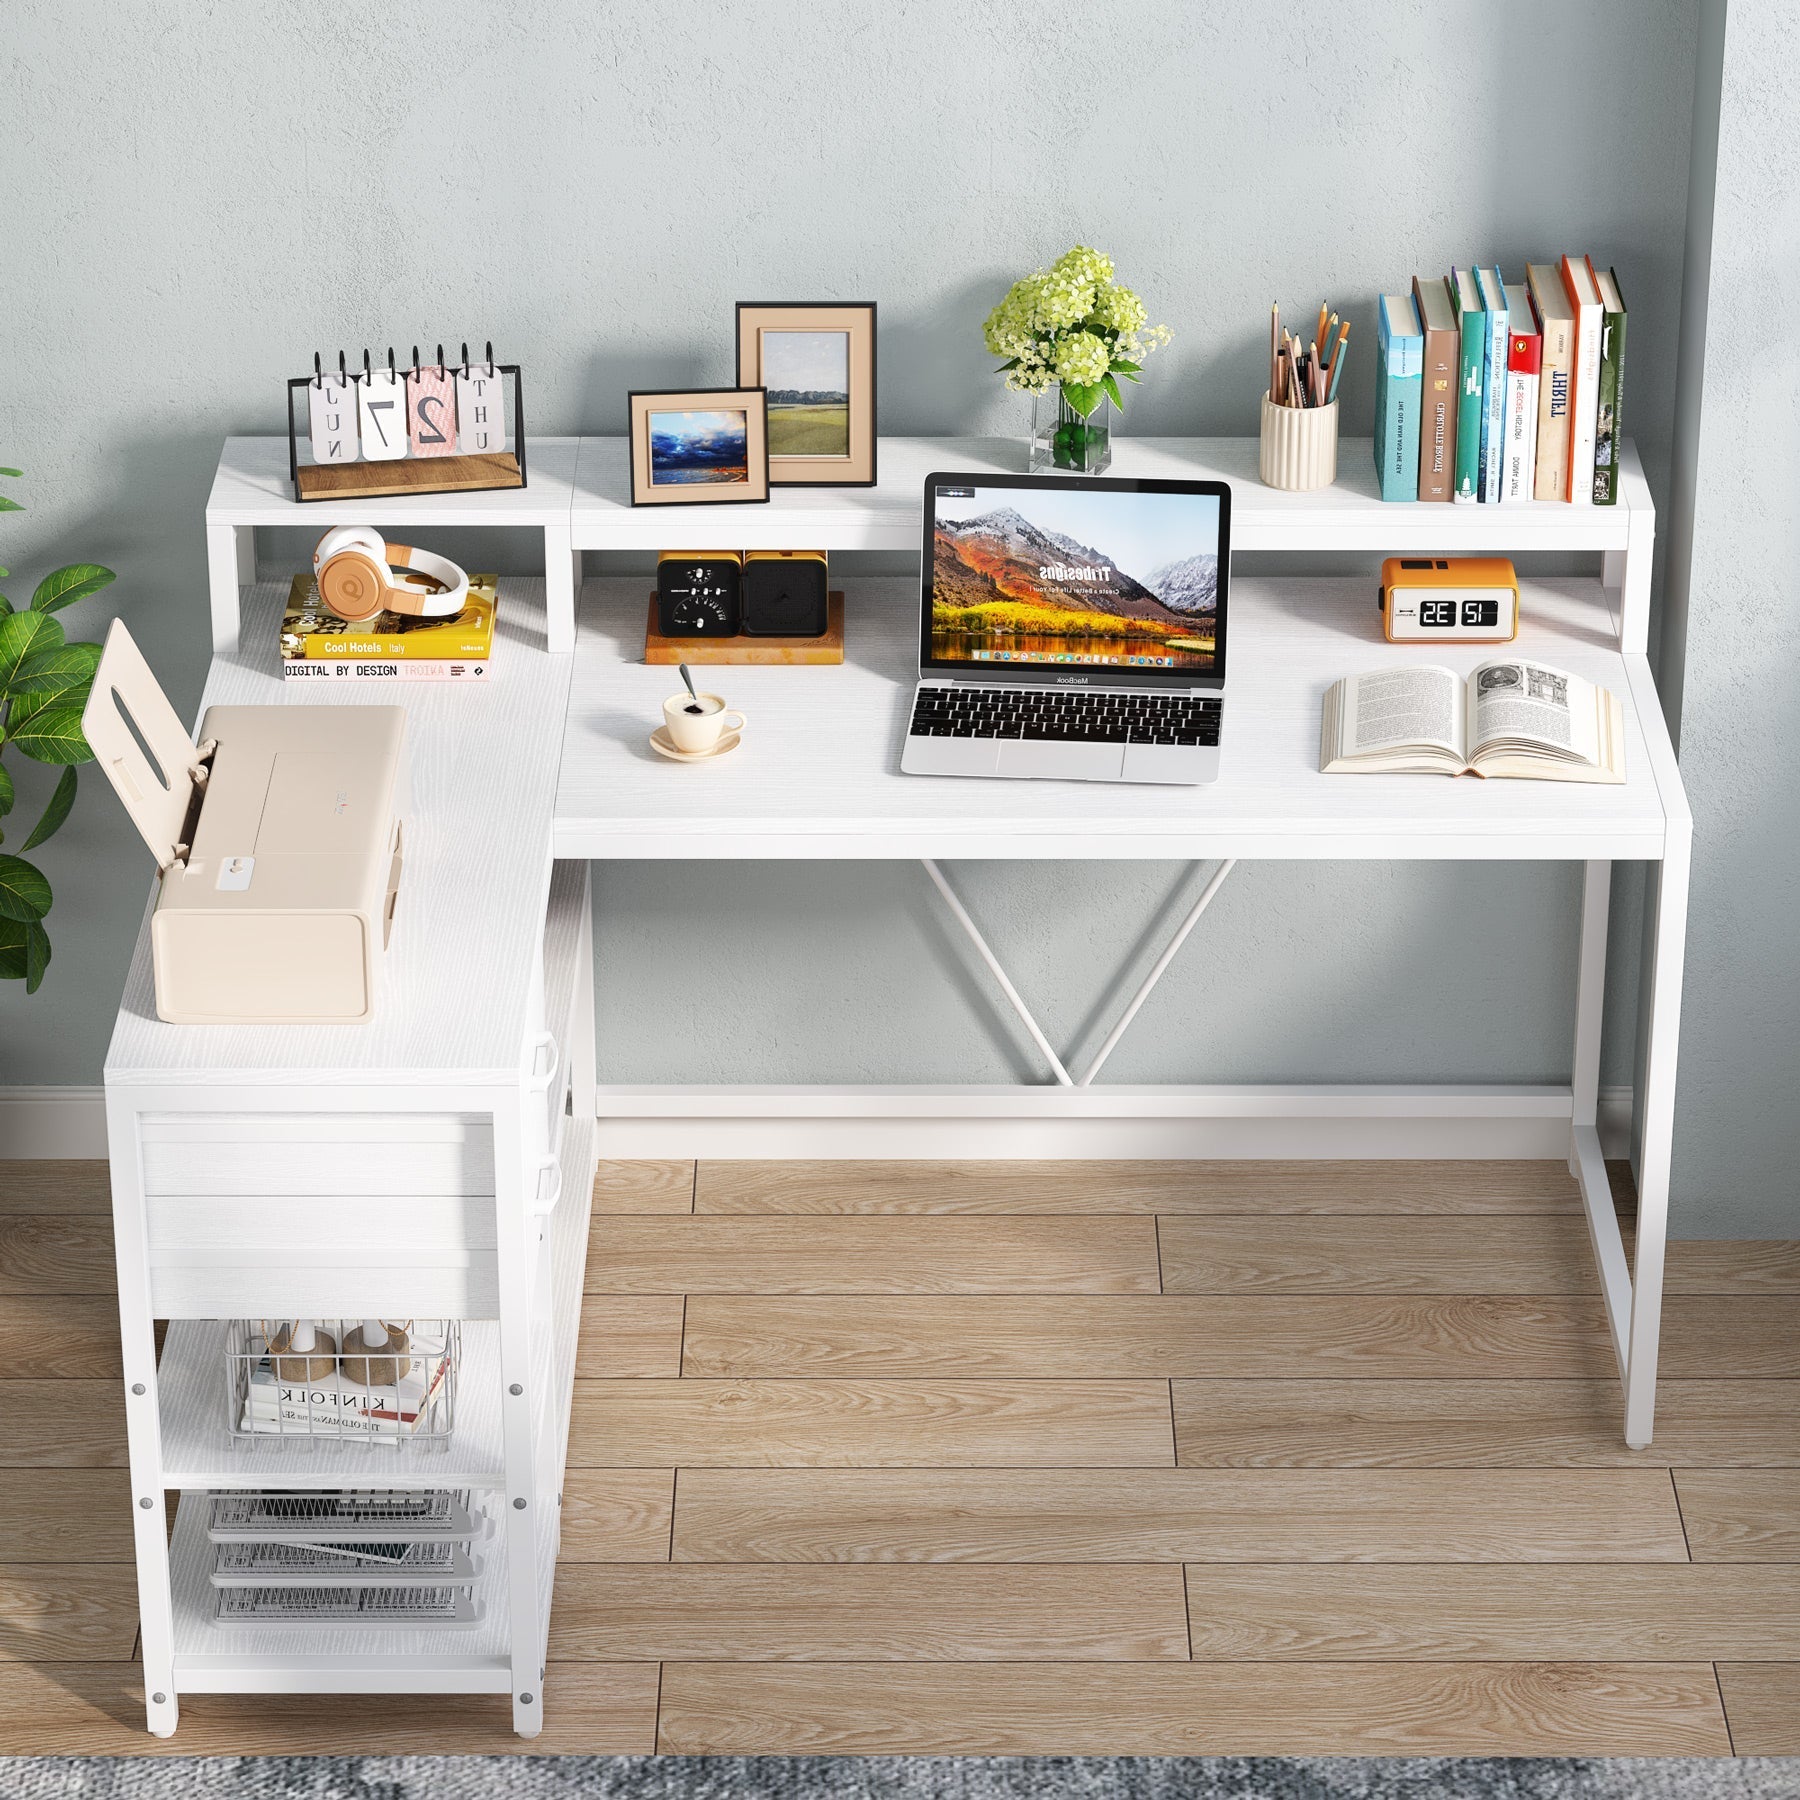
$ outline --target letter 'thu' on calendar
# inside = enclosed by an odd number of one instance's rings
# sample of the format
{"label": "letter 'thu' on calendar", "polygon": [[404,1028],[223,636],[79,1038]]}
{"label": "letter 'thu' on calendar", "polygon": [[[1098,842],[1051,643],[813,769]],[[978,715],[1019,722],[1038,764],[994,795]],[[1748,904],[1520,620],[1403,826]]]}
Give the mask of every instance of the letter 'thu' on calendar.
{"label": "letter 'thu' on calendar", "polygon": [[451,373],[434,364],[405,372],[408,397],[408,431],[411,455],[419,458],[455,455],[458,449],[453,384]]}
{"label": "letter 'thu' on calendar", "polygon": [[498,370],[489,365],[475,364],[465,372],[459,371],[455,377],[458,424],[458,448],[464,455],[504,450],[506,443],[503,384]]}
{"label": "letter 'thu' on calendar", "polygon": [[359,460],[359,436],[356,401],[351,378],[341,373],[323,375],[308,384],[310,431],[313,458],[316,463],[353,463]]}

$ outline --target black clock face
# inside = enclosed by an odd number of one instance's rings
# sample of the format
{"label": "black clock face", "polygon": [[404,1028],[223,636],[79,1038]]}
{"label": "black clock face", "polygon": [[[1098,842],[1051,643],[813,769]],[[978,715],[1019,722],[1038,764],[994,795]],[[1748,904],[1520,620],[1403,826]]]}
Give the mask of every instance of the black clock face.
{"label": "black clock face", "polygon": [[736,635],[740,629],[740,572],[734,563],[684,562],[670,560],[658,566],[658,608],[660,629],[667,636],[723,637]]}

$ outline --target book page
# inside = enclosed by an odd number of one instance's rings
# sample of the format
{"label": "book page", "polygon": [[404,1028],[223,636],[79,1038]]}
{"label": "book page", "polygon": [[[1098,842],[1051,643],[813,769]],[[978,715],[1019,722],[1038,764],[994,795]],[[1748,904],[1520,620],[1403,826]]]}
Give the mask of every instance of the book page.
{"label": "book page", "polygon": [[1343,756],[1355,756],[1402,746],[1427,745],[1441,747],[1459,759],[1463,756],[1462,709],[1462,680],[1450,669],[1434,665],[1412,665],[1379,670],[1345,680],[1341,739]]}
{"label": "book page", "polygon": [[1508,747],[1593,763],[1599,763],[1598,714],[1594,687],[1582,678],[1549,666],[1520,658],[1488,663],[1476,669],[1468,684],[1468,738],[1471,760],[1488,748]]}

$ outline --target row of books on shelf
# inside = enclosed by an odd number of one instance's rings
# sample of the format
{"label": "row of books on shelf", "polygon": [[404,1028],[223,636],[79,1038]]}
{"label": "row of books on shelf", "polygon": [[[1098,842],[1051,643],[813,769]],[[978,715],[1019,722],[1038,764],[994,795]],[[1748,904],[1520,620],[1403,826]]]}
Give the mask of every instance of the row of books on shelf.
{"label": "row of books on shelf", "polygon": [[497,578],[491,574],[471,575],[468,603],[454,618],[415,618],[384,612],[353,625],[321,606],[312,574],[296,574],[279,631],[282,667],[287,680],[343,683],[377,681],[457,680],[481,684],[490,678],[497,599]]}
{"label": "row of books on shelf", "polygon": [[1375,456],[1382,500],[1506,503],[1532,499],[1601,505],[1616,504],[1621,445],[1626,313],[1615,271],[1596,269],[1590,257],[1563,257],[1559,263],[1528,263],[1524,283],[1506,283],[1499,267],[1453,268],[1448,277],[1414,277],[1411,293],[1383,295],[1379,300]]}

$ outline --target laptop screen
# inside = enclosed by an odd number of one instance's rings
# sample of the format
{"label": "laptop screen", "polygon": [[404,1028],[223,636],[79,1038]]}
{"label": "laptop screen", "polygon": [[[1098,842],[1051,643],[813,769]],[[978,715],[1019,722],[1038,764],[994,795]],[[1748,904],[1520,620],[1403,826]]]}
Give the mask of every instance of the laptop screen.
{"label": "laptop screen", "polygon": [[1230,490],[1224,483],[937,475],[926,483],[926,607],[921,649],[924,666],[967,673],[1067,677],[1080,668],[1107,679],[1214,683],[1223,677]]}

